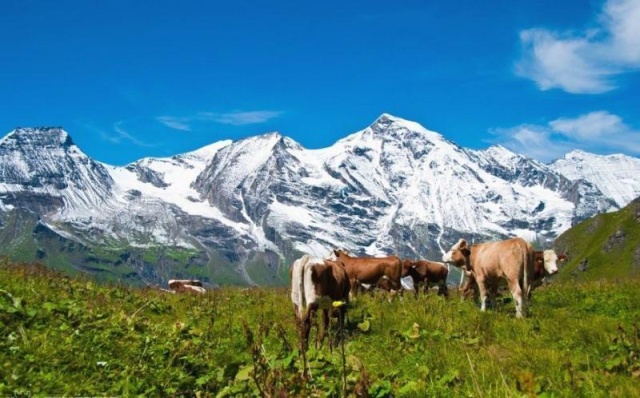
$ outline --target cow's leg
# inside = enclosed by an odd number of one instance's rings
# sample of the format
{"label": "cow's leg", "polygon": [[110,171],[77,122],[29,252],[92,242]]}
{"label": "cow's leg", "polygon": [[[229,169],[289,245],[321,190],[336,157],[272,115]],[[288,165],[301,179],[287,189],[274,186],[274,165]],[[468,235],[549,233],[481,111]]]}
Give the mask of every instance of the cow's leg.
{"label": "cow's leg", "polygon": [[440,295],[442,295],[447,298],[449,297],[448,290],[446,283],[446,280],[443,280],[439,282],[438,293]]}
{"label": "cow's leg", "polygon": [[314,314],[314,310],[309,309],[304,316],[301,322],[302,347],[303,351],[306,351],[308,348],[308,344],[311,326],[311,321]]}
{"label": "cow's leg", "polygon": [[[316,348],[318,348],[322,346],[327,332],[329,327],[330,316],[329,311],[329,310],[324,309],[326,310],[322,310],[322,318],[323,316],[322,325],[319,329],[317,342],[318,344],[319,341],[319,347],[316,343]],[[330,347],[331,345],[331,339],[330,341]]]}
{"label": "cow's leg", "polygon": [[487,288],[485,279],[482,277],[476,277],[476,281],[479,289],[481,306],[481,311],[486,311],[487,305]]}
{"label": "cow's leg", "polygon": [[513,278],[508,281],[509,287],[516,305],[516,317],[519,318],[523,317],[525,301],[525,297],[523,294],[522,290],[518,281],[516,278]]}
{"label": "cow's leg", "polygon": [[350,280],[351,287],[350,292],[350,296],[355,299],[357,296],[358,290],[360,289],[360,285],[359,281],[355,278]]}

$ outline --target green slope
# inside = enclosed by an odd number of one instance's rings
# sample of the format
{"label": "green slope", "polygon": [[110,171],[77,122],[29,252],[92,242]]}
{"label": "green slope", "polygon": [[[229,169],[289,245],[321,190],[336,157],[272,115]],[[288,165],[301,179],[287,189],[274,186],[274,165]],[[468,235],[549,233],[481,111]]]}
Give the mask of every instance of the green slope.
{"label": "green slope", "polygon": [[[565,280],[570,279],[589,280],[626,278],[630,276],[640,274],[640,197],[622,209],[616,212],[598,215],[575,226],[558,237],[554,244],[556,251],[568,253],[569,261],[561,271],[558,279]],[[585,271],[581,271],[579,266],[584,259],[588,259]]]}

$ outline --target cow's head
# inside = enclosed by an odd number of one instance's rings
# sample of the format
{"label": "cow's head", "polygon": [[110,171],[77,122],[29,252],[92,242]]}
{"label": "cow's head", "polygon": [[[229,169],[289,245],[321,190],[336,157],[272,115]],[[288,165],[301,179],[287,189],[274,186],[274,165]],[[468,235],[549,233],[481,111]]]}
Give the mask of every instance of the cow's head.
{"label": "cow's head", "polygon": [[460,267],[470,268],[469,260],[470,252],[468,244],[465,239],[460,239],[456,244],[451,247],[450,251],[443,255],[442,261]]}
{"label": "cow's head", "polygon": [[558,272],[557,262],[558,258],[557,253],[553,250],[545,250],[543,253],[544,262],[544,266],[545,270],[548,274],[552,275]]}
{"label": "cow's head", "polygon": [[338,249],[334,249],[333,252],[333,256],[337,259],[341,257],[348,256],[348,252],[344,249],[340,248]]}

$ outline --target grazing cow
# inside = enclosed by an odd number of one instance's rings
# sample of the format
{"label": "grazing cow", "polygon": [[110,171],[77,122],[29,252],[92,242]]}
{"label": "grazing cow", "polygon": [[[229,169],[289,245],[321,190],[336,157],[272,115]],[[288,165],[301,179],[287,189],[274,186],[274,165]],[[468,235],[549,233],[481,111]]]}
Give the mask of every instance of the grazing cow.
{"label": "grazing cow", "polygon": [[341,264],[331,260],[315,259],[308,255],[305,255],[293,263],[290,270],[291,284],[291,297],[298,327],[302,340],[302,349],[306,352],[311,326],[311,321],[318,309],[323,309],[323,325],[318,334],[317,342],[323,343],[325,333],[328,329],[330,318],[330,312],[333,308],[333,303],[339,301],[345,304],[339,307],[341,327],[343,327],[349,295],[350,285],[348,276]]}
{"label": "grazing cow", "polygon": [[[549,249],[544,251],[533,251],[533,275],[532,282],[529,289],[528,298],[531,299],[531,292],[543,284],[546,277],[556,274],[558,270],[557,264],[563,257],[566,261],[566,255],[557,255],[554,250]],[[463,299],[477,293],[477,284],[473,275],[466,275],[466,279],[461,289]],[[496,296],[498,289],[503,287],[502,285],[498,286],[498,284],[494,282],[489,288],[492,296]]]}
{"label": "grazing cow", "polygon": [[199,280],[169,280],[168,285],[171,290],[172,291],[180,293],[183,292],[193,292],[202,294],[206,292],[206,290],[202,284]]}
{"label": "grazing cow", "polygon": [[362,284],[368,284],[377,285],[383,287],[387,290],[392,290],[401,291],[402,288],[401,283],[402,266],[401,261],[397,256],[379,257],[350,257],[344,250],[336,249],[333,253],[338,261],[343,265],[349,277],[351,285],[351,291],[354,296],[357,295],[358,287]]}
{"label": "grazing cow", "polygon": [[412,278],[416,296],[418,296],[419,290],[419,286],[422,284],[425,295],[429,288],[429,284],[438,284],[438,294],[448,297],[448,293],[446,284],[446,280],[448,275],[448,267],[443,263],[424,260],[416,260],[406,259],[402,261],[402,277],[410,276]]}
{"label": "grazing cow", "polygon": [[558,268],[557,264],[560,258],[553,249],[549,249],[542,251],[534,251],[534,280],[541,279],[548,275],[552,275],[558,272]]}
{"label": "grazing cow", "polygon": [[542,251],[533,251],[534,265],[534,272],[533,281],[530,288],[529,295],[529,299],[532,291],[543,284],[545,277],[556,274],[559,270],[557,265],[559,257],[554,250],[550,249]]}
{"label": "grazing cow", "polygon": [[503,241],[483,243],[469,246],[464,239],[460,239],[448,252],[443,255],[443,261],[464,268],[466,275],[472,275],[478,286],[481,303],[481,310],[485,312],[487,304],[487,293],[495,291],[490,288],[501,278],[505,278],[516,304],[516,317],[522,317],[526,311],[529,288],[533,272],[533,250],[529,244],[521,238],[512,238]]}

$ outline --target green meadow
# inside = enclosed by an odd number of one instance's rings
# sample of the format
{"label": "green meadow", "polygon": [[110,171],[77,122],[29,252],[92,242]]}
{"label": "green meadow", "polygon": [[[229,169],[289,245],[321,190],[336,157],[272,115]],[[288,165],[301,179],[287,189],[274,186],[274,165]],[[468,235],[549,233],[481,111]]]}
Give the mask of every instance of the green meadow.
{"label": "green meadow", "polygon": [[[534,396],[551,397],[627,397],[640,395],[640,344],[638,326],[640,315],[640,280],[557,282],[535,290],[528,319],[515,319],[513,301],[503,296],[489,312],[481,313],[474,301],[462,301],[454,291],[449,299],[431,294],[417,298],[410,294],[389,301],[385,294],[361,295],[350,304],[343,340],[338,339],[337,321],[332,321],[333,339],[327,339],[321,347],[315,348],[315,328],[311,336],[311,347],[303,358],[287,288],[222,288],[200,295],[167,293],[163,291],[97,283],[91,279],[64,276],[37,264],[14,263],[0,259],[0,396],[165,396],[228,397],[236,396],[291,397],[423,397],[427,396],[510,397]],[[310,377],[302,376],[306,361]]]}

